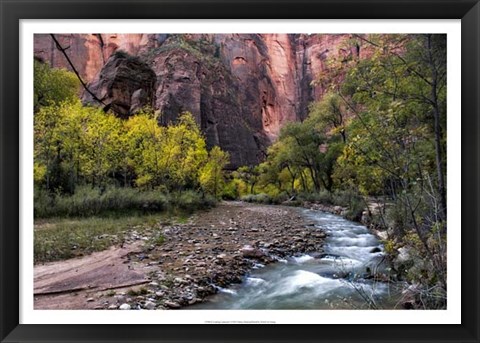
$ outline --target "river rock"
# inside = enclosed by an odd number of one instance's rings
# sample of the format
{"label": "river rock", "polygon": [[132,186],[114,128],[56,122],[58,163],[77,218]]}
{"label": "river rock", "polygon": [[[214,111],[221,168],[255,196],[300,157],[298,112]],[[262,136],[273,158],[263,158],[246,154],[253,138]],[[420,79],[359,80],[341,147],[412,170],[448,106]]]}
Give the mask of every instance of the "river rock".
{"label": "river rock", "polygon": [[265,256],[265,254],[261,249],[255,248],[250,245],[244,245],[240,250],[241,254],[242,252],[243,257],[250,258],[260,258]]}
{"label": "river rock", "polygon": [[[241,283],[246,273],[260,263],[264,265],[275,261],[284,259],[288,256],[321,250],[323,230],[306,226],[303,217],[299,217],[296,209],[285,209],[272,206],[245,205],[249,208],[244,210],[244,205],[229,204],[221,205],[186,224],[169,227],[170,234],[163,244],[156,246],[149,253],[149,260],[160,261],[160,265],[149,265],[147,260],[136,259],[131,262],[139,265],[134,268],[140,271],[147,264],[150,282],[145,285],[147,293],[130,298],[124,293],[116,293],[112,308],[131,309],[176,309],[203,301],[216,292],[216,287],[226,288],[233,283]],[[228,215],[235,219],[235,224],[229,224]],[[138,257],[144,251],[137,251],[131,256]],[[221,219],[228,224],[215,226]],[[243,212],[241,216],[237,215],[239,208]],[[103,308],[108,308],[110,304],[105,304]],[[142,237],[148,234],[142,231]],[[134,232],[134,236],[139,234]]]}
{"label": "river rock", "polygon": [[166,301],[164,302],[164,306],[165,306],[172,309],[177,309],[181,307],[179,303],[171,301]]}
{"label": "river rock", "polygon": [[408,248],[404,247],[398,249],[398,253],[399,253],[395,261],[397,263],[403,263],[411,259],[410,252]]}
{"label": "river rock", "polygon": [[156,305],[156,304],[150,301],[147,301],[144,306],[145,309],[150,310],[151,310],[155,309]]}
{"label": "river rock", "polygon": [[373,232],[382,240],[386,241],[388,238],[388,232],[386,231],[381,231],[377,230]]}
{"label": "river rock", "polygon": [[118,308],[121,310],[130,310],[131,308],[131,306],[129,304],[125,303],[123,304]]}

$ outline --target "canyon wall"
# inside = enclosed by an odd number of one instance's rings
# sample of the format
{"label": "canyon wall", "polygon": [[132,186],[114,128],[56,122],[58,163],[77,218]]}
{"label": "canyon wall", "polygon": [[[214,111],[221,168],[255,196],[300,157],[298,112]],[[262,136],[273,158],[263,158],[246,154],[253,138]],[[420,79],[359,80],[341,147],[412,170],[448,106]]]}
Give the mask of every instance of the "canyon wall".
{"label": "canyon wall", "polygon": [[[307,116],[309,103],[320,99],[329,86],[322,83],[312,83],[328,70],[328,59],[334,57],[341,60],[360,56],[365,52],[348,44],[349,35],[266,34],[188,34],[182,35],[148,34],[57,34],[56,37],[69,56],[74,66],[96,96],[102,100],[104,107],[125,118],[136,113],[146,106],[153,108],[159,115],[160,125],[176,119],[183,110],[193,114],[205,135],[208,146],[218,145],[231,154],[231,168],[257,163],[264,158],[268,145],[278,137],[281,127],[288,122],[303,120]],[[56,67],[71,68],[63,55],[57,48],[50,35],[36,35],[34,42],[35,58]],[[99,105],[86,91],[82,97],[84,102]]]}

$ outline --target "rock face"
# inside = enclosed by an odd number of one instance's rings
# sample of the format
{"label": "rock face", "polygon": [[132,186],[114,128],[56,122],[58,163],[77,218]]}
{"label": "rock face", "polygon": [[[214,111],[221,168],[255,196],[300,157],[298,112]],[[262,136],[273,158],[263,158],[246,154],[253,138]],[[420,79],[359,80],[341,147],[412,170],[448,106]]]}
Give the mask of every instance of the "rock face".
{"label": "rock face", "polygon": [[[116,52],[109,58],[99,74],[90,82],[89,87],[90,91],[107,106],[105,109],[111,108],[111,110],[121,118],[127,118],[142,109],[148,106],[153,107],[153,103],[156,75],[149,66],[136,57],[131,56],[121,52]],[[86,91],[83,97],[84,102],[92,104],[100,104]]]}
{"label": "rock face", "polygon": [[[160,125],[175,120],[181,111],[189,111],[194,115],[206,137],[208,146],[218,145],[231,154],[231,168],[257,163],[263,159],[268,145],[278,137],[281,127],[288,122],[302,120],[307,116],[309,102],[321,99],[329,84],[312,83],[329,69],[327,61],[330,57],[343,58],[362,57],[366,52],[358,47],[347,47],[348,35],[266,34],[190,34],[178,35],[156,34],[79,34],[75,35],[55,35],[60,43],[67,51],[75,67],[94,93],[123,117],[127,117],[148,104],[160,113]],[[57,67],[70,68],[63,55],[58,51],[49,35],[35,35],[35,57]],[[92,103],[92,97],[86,92],[83,97],[85,102]],[[113,54],[120,49],[128,54]]]}

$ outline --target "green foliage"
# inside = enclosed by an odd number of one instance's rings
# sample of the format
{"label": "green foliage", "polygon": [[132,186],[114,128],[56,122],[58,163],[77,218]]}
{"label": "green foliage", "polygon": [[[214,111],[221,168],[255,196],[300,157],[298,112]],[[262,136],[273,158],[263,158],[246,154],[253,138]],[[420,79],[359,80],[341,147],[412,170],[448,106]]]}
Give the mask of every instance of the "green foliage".
{"label": "green foliage", "polygon": [[225,200],[234,200],[238,198],[240,194],[239,193],[239,189],[237,180],[233,179],[226,183],[221,194],[221,198]]}
{"label": "green foliage", "polygon": [[213,195],[216,198],[222,194],[221,190],[225,187],[225,182],[223,174],[223,170],[229,162],[229,157],[228,153],[224,152],[217,146],[213,147],[209,153],[208,159],[204,166],[201,169],[199,175],[199,180],[201,188],[206,192]]}
{"label": "green foliage", "polygon": [[255,194],[255,185],[258,183],[260,174],[261,167],[259,166],[242,166],[237,169],[233,174],[235,178],[241,180],[245,186],[249,189],[246,191],[252,194]]}
{"label": "green foliage", "polygon": [[334,174],[335,182],[345,188],[356,188],[365,195],[380,195],[389,197],[391,204],[387,211],[385,224],[392,227],[396,246],[406,246],[415,252],[412,260],[405,262],[402,268],[407,269],[408,279],[429,287],[446,288],[446,244],[445,240],[446,228],[445,163],[446,123],[446,35],[428,35],[373,35],[362,38],[372,49],[372,58],[361,60],[350,66],[341,90],[343,99],[355,116],[345,128],[349,135]]}
{"label": "green foliage", "polygon": [[34,212],[36,218],[59,217],[86,217],[113,212],[115,211],[119,212],[134,211],[140,212],[149,211],[161,211],[167,208],[168,201],[165,195],[156,191],[144,192],[131,188],[125,188],[109,187],[103,191],[99,188],[93,188],[90,186],[83,186],[77,188],[76,192],[71,195],[63,195],[60,193],[53,194],[41,188],[36,188],[35,193]]}
{"label": "green foliage", "polygon": [[[155,114],[143,113],[125,120],[120,119],[97,108],[85,107],[78,101],[55,103],[41,107],[35,117],[34,178],[37,188],[48,190],[54,200],[57,194],[61,200],[56,202],[55,210],[68,216],[78,212],[77,208],[83,197],[88,198],[83,189],[76,196],[75,203],[69,204],[75,197],[63,197],[65,193],[74,194],[78,185],[88,185],[99,188],[104,198],[109,196],[109,192],[103,192],[110,185],[135,186],[143,191],[158,189],[164,193],[203,189],[205,193],[220,197],[224,184],[223,169],[229,162],[228,154],[216,146],[208,153],[204,138],[192,115],[188,113],[181,114],[176,122],[164,127],[159,126]],[[48,205],[43,201],[37,205],[36,213],[41,216],[49,215]],[[138,190],[132,190],[122,193],[140,199],[145,196],[137,194],[131,195]],[[137,209],[139,205],[132,201],[132,208]],[[84,208],[86,216],[90,212],[90,208]],[[131,202],[127,199],[119,198],[127,204]],[[122,205],[118,209],[129,208]],[[162,204],[156,204],[161,210]]]}
{"label": "green foliage", "polygon": [[268,194],[273,195],[280,193],[285,193],[290,196],[300,193],[317,193],[323,190],[331,192],[334,186],[333,175],[338,157],[342,152],[346,137],[345,129],[347,112],[346,105],[341,103],[340,95],[333,93],[329,93],[319,102],[311,105],[309,117],[302,123],[289,123],[282,128],[278,141],[269,148],[267,160],[257,167],[248,169],[242,168],[237,171],[237,177],[241,179],[246,183],[252,185],[250,193],[254,193],[254,185],[264,192],[268,189]]}
{"label": "green foliage", "polygon": [[96,108],[83,107],[78,100],[41,107],[39,111],[35,116],[34,129],[35,144],[34,148],[35,166],[35,181],[51,191],[56,191],[73,193],[77,184],[82,180],[87,181],[94,185],[101,185],[105,183],[108,176],[112,174],[118,166],[122,148],[120,139],[122,127],[121,120]]}
{"label": "green foliage", "polygon": [[269,195],[262,193],[254,195],[253,194],[247,195],[242,197],[241,200],[247,202],[259,203],[264,204],[271,204],[273,203],[272,199]]}
{"label": "green foliage", "polygon": [[35,60],[34,63],[34,111],[37,112],[42,107],[57,103],[66,102],[74,101],[78,95],[80,83],[75,74],[64,69],[60,69],[52,68],[46,64]]}
{"label": "green foliage", "polygon": [[[210,163],[205,141],[191,113],[183,113],[175,124],[164,127],[159,126],[155,117],[148,114],[142,114],[129,118],[125,125],[125,133],[124,138],[127,149],[126,159],[127,169],[132,169],[137,176],[136,183],[137,187],[150,188],[162,186],[172,190],[190,188],[195,188],[200,182],[200,170]],[[214,149],[214,158],[220,159],[220,149]],[[217,172],[217,176],[222,170]]]}
{"label": "green foliage", "polygon": [[181,192],[171,194],[171,207],[177,208],[183,211],[190,212],[197,210],[210,208],[214,206],[216,202],[215,198],[209,195],[203,196],[197,192],[191,190],[187,191]]}
{"label": "green foliage", "polygon": [[[229,163],[228,155],[216,146],[208,153],[205,140],[191,113],[182,113],[174,123],[168,123],[166,127],[159,126],[157,115],[148,110],[126,120],[120,119],[97,108],[82,106],[78,98],[78,80],[75,75],[64,70],[54,69],[35,60],[34,86],[35,91],[34,154],[34,179],[36,187],[50,192],[49,198],[54,199],[58,195],[62,200],[64,194],[74,194],[78,185],[88,185],[99,188],[102,192],[110,185],[134,186],[144,190],[160,189],[164,193],[188,190],[200,190],[219,198],[224,186],[223,168]],[[61,213],[76,212],[76,204],[70,210],[67,203],[63,209],[62,201],[57,201],[57,208]],[[116,54],[133,62],[139,60],[119,50]],[[37,207],[37,214],[48,213],[48,208],[40,209],[48,202],[42,201]],[[38,200],[45,200],[43,194]],[[88,195],[81,192],[79,197]]]}
{"label": "green foliage", "polygon": [[298,194],[298,198],[304,201],[329,205],[333,205],[334,201],[333,194],[327,191],[323,190],[322,192],[316,193],[306,192]]}
{"label": "green foliage", "polygon": [[197,192],[191,191],[164,193],[158,190],[152,190],[148,191],[128,187],[124,188],[109,186],[104,189],[87,186],[82,186],[77,188],[76,192],[71,195],[64,195],[60,193],[51,193],[39,187],[35,188],[34,213],[36,218],[63,217],[87,217],[100,215],[105,216],[117,213],[123,214],[150,213],[162,212],[167,210],[171,211],[190,212],[200,209],[209,208],[215,205],[215,199],[209,196],[203,196]]}

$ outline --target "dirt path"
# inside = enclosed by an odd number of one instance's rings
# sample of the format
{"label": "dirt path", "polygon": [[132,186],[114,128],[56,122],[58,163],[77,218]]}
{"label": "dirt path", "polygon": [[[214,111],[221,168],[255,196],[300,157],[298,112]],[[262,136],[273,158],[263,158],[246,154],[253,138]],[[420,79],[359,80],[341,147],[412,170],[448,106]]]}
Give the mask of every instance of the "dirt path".
{"label": "dirt path", "polygon": [[241,282],[244,275],[257,263],[268,264],[279,258],[307,252],[320,251],[325,235],[321,230],[313,228],[311,223],[306,222],[298,208],[249,204],[238,202],[226,202],[211,210],[195,214],[187,224],[163,226],[162,230],[165,240],[161,245],[150,245],[147,237],[138,237],[138,241],[80,258],[38,265],[34,267],[35,309],[161,309],[178,308],[200,302],[217,291],[214,285],[224,287],[232,283]]}

